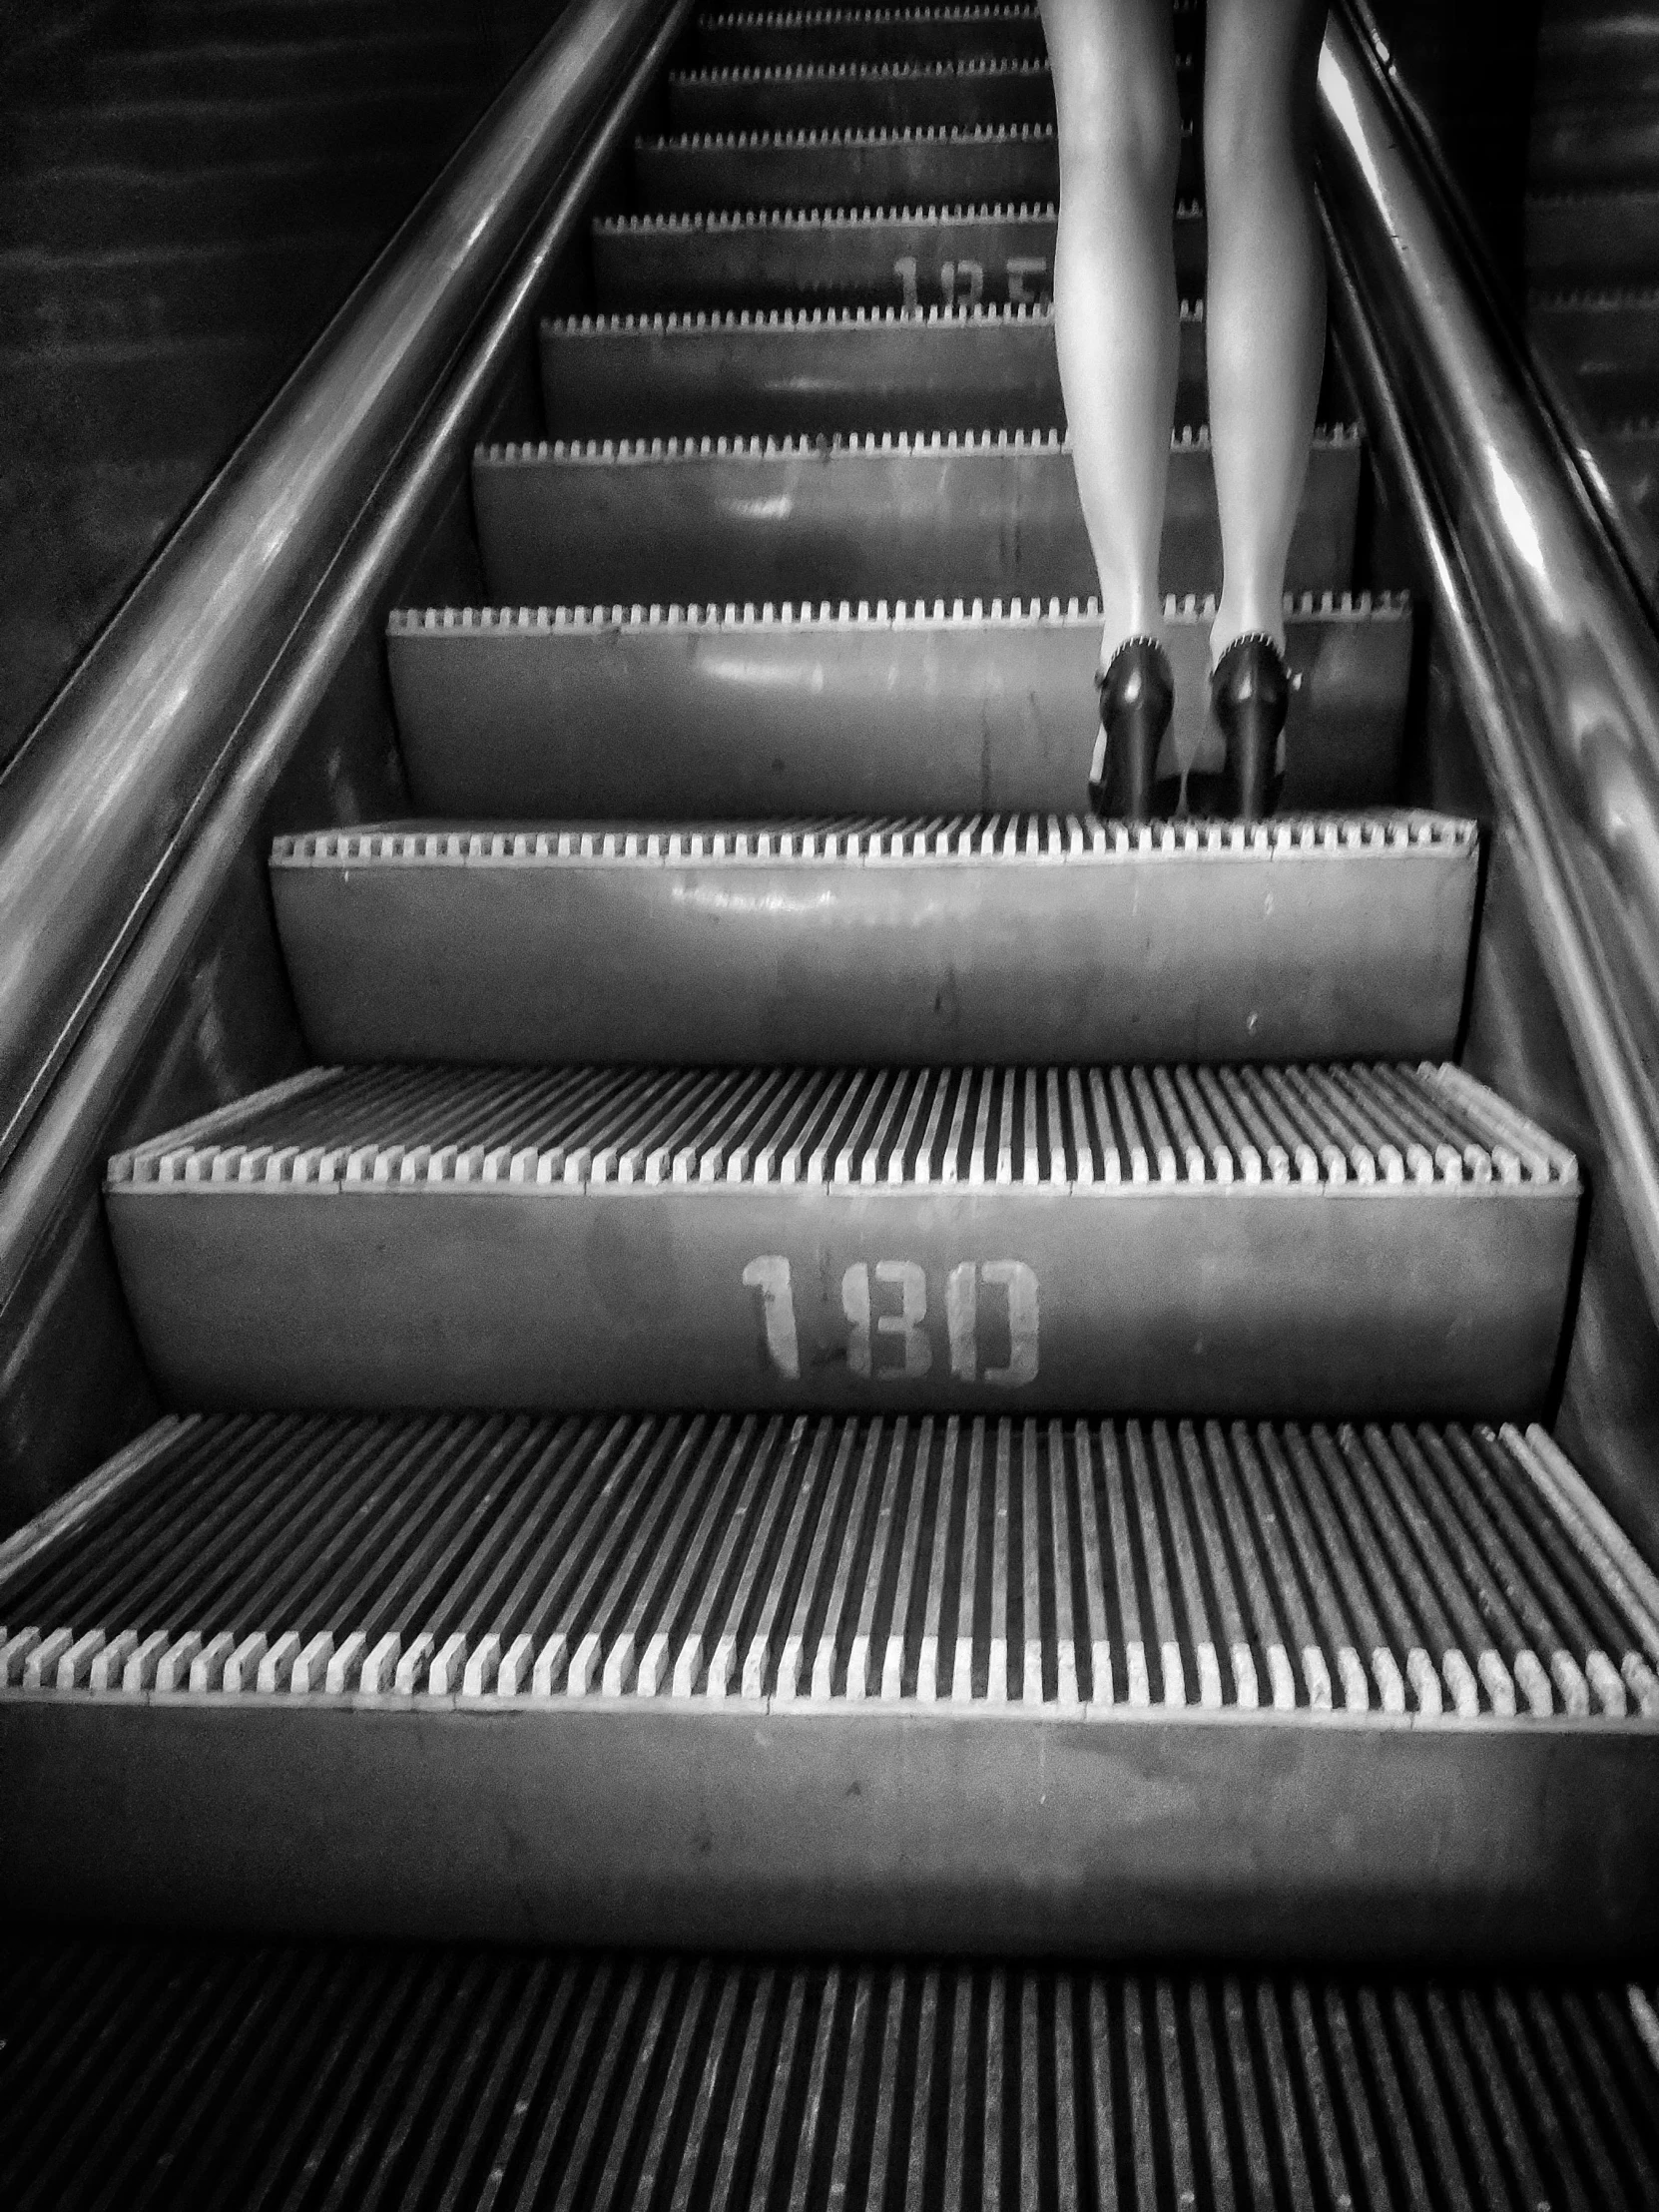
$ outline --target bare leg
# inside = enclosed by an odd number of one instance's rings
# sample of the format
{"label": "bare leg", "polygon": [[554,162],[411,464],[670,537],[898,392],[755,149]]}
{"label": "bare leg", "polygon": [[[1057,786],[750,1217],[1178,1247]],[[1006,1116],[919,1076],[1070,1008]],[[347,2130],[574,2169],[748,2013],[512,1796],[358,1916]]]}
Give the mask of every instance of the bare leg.
{"label": "bare leg", "polygon": [[1060,171],[1060,211],[1054,281],[1059,368],[1085,521],[1098,570],[1104,619],[1102,666],[1129,637],[1162,637],[1158,571],[1178,364],[1179,327],[1173,241],[1173,209],[1180,141],[1171,0],[1041,0],[1056,96]]}
{"label": "bare leg", "polygon": [[1239,636],[1258,632],[1284,648],[1283,596],[1289,546],[1306,476],[1325,347],[1326,272],[1313,195],[1312,144],[1317,71],[1327,0],[1207,0],[1204,148],[1209,247],[1206,316],[1209,405],[1224,556],[1224,584],[1211,642],[1213,663]]}

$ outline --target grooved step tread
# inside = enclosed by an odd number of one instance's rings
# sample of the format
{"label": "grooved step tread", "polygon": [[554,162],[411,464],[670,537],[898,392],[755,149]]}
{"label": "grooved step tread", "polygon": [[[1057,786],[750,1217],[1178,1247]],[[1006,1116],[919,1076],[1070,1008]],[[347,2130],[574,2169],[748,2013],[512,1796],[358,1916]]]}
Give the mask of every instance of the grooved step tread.
{"label": "grooved step tread", "polygon": [[1150,1058],[1249,1059],[1446,1055],[1459,1030],[1479,859],[1474,825],[1431,817],[1281,820],[1253,830],[1208,822],[1148,830],[1055,816],[658,830],[649,826],[525,830],[407,826],[278,838],[270,864],[282,950],[307,1042],[318,1060],[436,1059],[541,1065],[588,1061],[829,1064]]}
{"label": "grooved step tread", "polygon": [[[722,2176],[743,2176],[736,2205],[926,2207],[953,2204],[963,2171],[1004,2184],[1030,2212],[1136,2206],[1364,2204],[1367,2177],[1397,2174],[1404,2199],[1431,2212],[1504,2204],[1641,2203],[1659,2157],[1653,2074],[1659,2031],[1652,1980],[1492,1981],[1444,1971],[1430,1981],[1193,1968],[1117,1971],[983,1964],[566,1954],[530,1950],[119,1941],[29,1936],[12,1949],[0,1993],[12,2021],[0,2084],[20,2122],[5,2173],[14,2212],[88,2212],[104,2186],[134,2204],[162,2159],[178,2204],[218,2200],[290,2212],[365,2198],[375,2179],[396,2172],[412,2212],[477,2203],[526,2212],[559,2180],[573,2205],[711,2203]],[[351,2056],[373,2050],[377,2092],[365,2100]]]}
{"label": "grooved step tread", "polygon": [[[604,311],[666,311],[801,304],[890,304],[911,309],[941,304],[1034,302],[1050,294],[1057,215],[1053,205],[1020,205],[827,210],[807,208],[598,218],[592,224],[591,247],[596,302]],[[1188,292],[1202,289],[1208,254],[1203,211],[1184,203],[1175,212],[1177,277]]]}
{"label": "grooved step tread", "polygon": [[859,1405],[1093,1407],[1312,1414],[1534,1412],[1546,1391],[1560,1327],[1580,1197],[1574,1157],[1456,1067],[700,1069],[395,1067],[315,1070],[113,1160],[107,1208],[130,1304],[152,1367],[176,1402],[206,1405]]}
{"label": "grooved step tread", "polygon": [[0,1686],[25,1691],[478,1697],[932,1701],[1051,1708],[1412,1713],[1420,1718],[1659,1717],[1659,1583],[1542,1430],[921,1420],[466,1416],[456,1418],[193,1417],[161,1424],[36,1538],[26,1529],[0,1556]]}
{"label": "grooved step tread", "polygon": [[[865,307],[583,316],[544,321],[541,331],[542,382],[548,430],[555,439],[843,434],[901,427],[908,431],[1022,428],[1064,422],[1050,305],[930,308]],[[1203,302],[1182,302],[1177,424],[1197,426],[1206,410]]]}
{"label": "grooved step tread", "polygon": [[[1083,594],[1096,580],[1067,440],[1054,431],[956,433],[584,441],[481,447],[471,469],[474,513],[490,596],[509,603],[687,601],[695,594],[765,602],[914,595]],[[1346,588],[1353,572],[1362,461],[1359,431],[1341,426],[1317,431],[1289,555],[1287,584],[1292,592]],[[1181,431],[1172,442],[1161,569],[1165,592],[1199,592],[1220,583],[1221,544],[1207,431]]]}
{"label": "grooved step tread", "polygon": [[943,127],[1054,122],[1053,86],[1046,58],[869,63],[790,64],[774,67],[705,69],[671,73],[666,81],[668,123],[672,132],[702,132]]}
{"label": "grooved step tread", "polygon": [[[872,601],[806,605],[666,605],[412,612],[392,615],[386,644],[403,754],[416,805],[439,818],[621,818],[649,803],[660,819],[777,814],[1066,812],[1078,806],[1093,741],[1100,617],[1095,601]],[[1287,728],[1285,807],[1302,811],[1386,804],[1397,792],[1411,656],[1412,612],[1406,599],[1334,598],[1287,601],[1289,656],[1296,681]],[[1206,715],[1210,601],[1168,602],[1165,635],[1177,679],[1177,705],[1163,772],[1220,767],[1222,746]]]}

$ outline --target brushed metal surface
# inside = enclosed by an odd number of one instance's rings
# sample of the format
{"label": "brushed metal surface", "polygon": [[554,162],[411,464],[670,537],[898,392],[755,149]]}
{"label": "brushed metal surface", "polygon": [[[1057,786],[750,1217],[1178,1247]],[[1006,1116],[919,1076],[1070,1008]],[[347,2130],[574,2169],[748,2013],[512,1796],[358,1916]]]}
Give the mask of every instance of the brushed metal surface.
{"label": "brushed metal surface", "polygon": [[666,83],[667,118],[673,132],[949,128],[1053,123],[1053,88],[1046,59],[953,59],[942,61],[853,62],[819,65],[793,63],[775,67],[702,69],[670,73]]}
{"label": "brushed metal surface", "polygon": [[[1024,123],[952,129],[939,127],[884,131],[806,130],[693,134],[636,142],[633,160],[636,207],[641,211],[684,212],[702,209],[918,206],[1056,201],[1060,185],[1053,125]],[[1197,136],[1190,125],[1183,133],[1176,191],[1187,201],[1202,195],[1202,169]]]}
{"label": "brushed metal surface", "polygon": [[[1098,721],[1092,680],[1101,641],[1095,605],[1026,602],[1016,609],[898,604],[845,610],[717,608],[414,611],[392,617],[386,642],[405,761],[416,803],[435,817],[552,820],[614,819],[652,807],[658,820],[789,815],[1068,812],[1079,806]],[[1290,660],[1297,677],[1287,728],[1286,807],[1303,811],[1386,805],[1398,794],[1413,632],[1409,602],[1331,599],[1287,603]],[[1165,630],[1177,682],[1177,707],[1161,771],[1220,766],[1221,742],[1206,713],[1210,603],[1169,602]]]}
{"label": "brushed metal surface", "polygon": [[921,1954],[1218,1955],[1241,1959],[1616,1960],[1623,1969],[1659,1936],[1650,1865],[1659,1805],[1659,1726],[1596,1720],[1502,1729],[1479,1720],[1424,1727],[1412,1716],[1126,1712],[1103,1721],[980,1709],[961,1714],[869,1702],[857,1714],[722,1700],[689,1715],[644,1700],[524,1701],[157,1695],[145,1701],[0,1692],[0,1843],[11,1897],[37,1916],[244,1931],[759,1949],[863,1947]]}
{"label": "brushed metal surface", "polygon": [[1573,1158],[1454,1068],[1419,1069],[707,1071],[396,1069],[322,1072],[112,1162],[108,1217],[141,1341],[172,1400],[199,1406],[366,1405],[1162,1408],[1307,1417],[1530,1415],[1544,1402],[1562,1320],[1580,1197]]}
{"label": "brushed metal surface", "polygon": [[[490,594],[509,605],[677,602],[711,598],[780,602],[938,595],[1087,594],[1097,582],[1068,445],[1056,432],[866,435],[838,439],[662,440],[481,448],[472,464],[474,511]],[[1288,590],[1345,590],[1352,581],[1362,458],[1358,431],[1340,427],[1318,432],[1289,553]],[[1220,585],[1221,545],[1207,435],[1181,431],[1172,447],[1160,581],[1166,592],[1204,592]]]}
{"label": "brushed metal surface", "polygon": [[[1056,215],[1052,205],[1014,207],[773,211],[601,218],[593,222],[591,246],[596,305],[607,311],[654,312],[810,304],[920,306],[1035,302],[1051,291]],[[1204,288],[1208,239],[1201,210],[1182,204],[1175,213],[1177,278],[1189,294]]]}
{"label": "brushed metal surface", "polygon": [[[588,316],[545,322],[541,332],[542,383],[549,435],[565,439],[839,433],[857,430],[1027,429],[1064,423],[1050,307],[924,309],[910,316],[897,309],[787,309],[748,313]],[[1204,327],[1201,302],[1183,302],[1176,422],[1197,425],[1205,411]]]}
{"label": "brushed metal surface", "polygon": [[1459,1033],[1479,861],[1474,826],[1432,819],[1282,821],[1252,836],[1217,825],[1143,833],[1055,817],[857,824],[787,823],[729,832],[644,828],[528,832],[413,826],[278,839],[271,877],[283,951],[308,1045],[320,1061],[422,1059],[543,1065],[595,1061],[799,1064],[1292,1059],[1449,1056]]}
{"label": "brushed metal surface", "polygon": [[[1415,172],[1381,62],[1337,10],[1321,62],[1322,177],[1345,264],[1370,311],[1381,402],[1377,410],[1422,530],[1481,763],[1513,844],[1528,910],[1608,1159],[1610,1192],[1626,1218],[1652,1308],[1659,1312],[1659,1104],[1649,1043],[1659,1017],[1659,656],[1651,624],[1535,390],[1514,373],[1512,351],[1483,308],[1425,179]],[[1589,210],[1609,252],[1653,245],[1659,197],[1529,204],[1529,227],[1548,206]]]}
{"label": "brushed metal surface", "polygon": [[[704,69],[726,69],[851,63],[860,65],[967,59],[1039,60],[1047,53],[1037,6],[949,5],[934,7],[700,10],[689,35],[689,48]],[[1191,10],[1182,8],[1183,27],[1191,24]]]}

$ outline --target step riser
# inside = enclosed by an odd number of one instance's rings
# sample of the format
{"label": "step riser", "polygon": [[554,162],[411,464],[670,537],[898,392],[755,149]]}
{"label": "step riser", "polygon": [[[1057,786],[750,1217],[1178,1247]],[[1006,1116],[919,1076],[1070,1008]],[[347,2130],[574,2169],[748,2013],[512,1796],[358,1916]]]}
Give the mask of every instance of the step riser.
{"label": "step riser", "polygon": [[[570,439],[754,435],[833,435],[898,427],[911,431],[1009,429],[1060,425],[1064,419],[1052,323],[1048,315],[984,318],[962,314],[924,324],[892,318],[705,327],[609,328],[546,324],[541,335],[543,385],[549,436]],[[1204,324],[1189,314],[1181,323],[1177,426],[1198,426],[1206,412]]]}
{"label": "step riser", "polygon": [[[604,311],[645,313],[771,305],[863,304],[902,308],[1033,303],[1050,296],[1056,223],[1052,208],[998,213],[882,211],[881,215],[699,223],[682,219],[596,224],[591,238],[596,302]],[[1207,253],[1206,225],[1199,214],[1179,213],[1175,222],[1176,276],[1187,294],[1203,289]]]}
{"label": "step riser", "polygon": [[1588,193],[1560,198],[1529,198],[1526,208],[1526,263],[1530,281],[1539,287],[1579,287],[1623,283],[1649,284],[1659,264],[1659,194],[1658,190],[1632,193]]}
{"label": "step riser", "polygon": [[[648,810],[659,820],[740,819],[761,804],[780,816],[1073,811],[1080,803],[1095,729],[1099,623],[1083,615],[1027,622],[785,623],[424,629],[398,624],[387,644],[404,763],[420,810],[452,819],[616,820]],[[1397,794],[1411,651],[1411,619],[1400,611],[1356,618],[1290,615],[1290,662],[1301,675],[1287,726],[1286,810],[1384,805]],[[1177,684],[1177,713],[1162,769],[1220,766],[1222,743],[1207,718],[1207,624],[1202,616],[1172,619],[1166,633]]]}
{"label": "step riser", "polygon": [[[687,213],[708,209],[899,207],[1039,203],[1058,200],[1059,172],[1054,139],[1048,136],[949,140],[937,138],[869,145],[776,141],[771,144],[700,141],[644,142],[634,149],[636,204],[641,211]],[[1202,193],[1202,168],[1195,137],[1184,136],[1177,190],[1184,200]]]}
{"label": "step riser", "polygon": [[272,880],[284,955],[312,1055],[328,1063],[420,1058],[527,1064],[598,1063],[847,1064],[1449,1057],[1457,1038],[1478,861],[1475,847],[1387,857],[1362,851],[1255,861],[1219,856],[986,865],[891,860],[718,864],[585,861],[273,865]]}
{"label": "step riser", "polygon": [[1055,124],[1052,81],[1047,69],[1010,65],[955,75],[948,72],[880,75],[817,73],[670,77],[666,118],[672,134],[814,130],[954,129]]}
{"label": "step riser", "polygon": [[309,1712],[278,1696],[216,1709],[186,1694],[130,1710],[123,1701],[32,1699],[0,1692],[0,1845],[15,1906],[48,1916],[255,1931],[613,1943],[1098,1956],[1202,1952],[1272,1958],[1633,1955],[1659,1938],[1650,1861],[1659,1790],[1652,1726],[1514,1732],[1339,1722],[1278,1732],[1269,1758],[1258,1730],[1219,1719],[1031,1723],[1024,1715],[946,1719],[874,1708],[789,1720],[756,1706],[686,1718],[618,1704],[609,1713],[346,1698]]}
{"label": "step riser", "polygon": [[[1111,1408],[1304,1417],[1529,1416],[1543,1404],[1555,1356],[1577,1217],[1576,1195],[1372,1188],[1331,1194],[1245,1185],[1187,1193],[1150,1187],[877,1189],[835,1185],[679,1187],[667,1184],[580,1189],[468,1185],[379,1191],[112,1189],[108,1210],[124,1283],[151,1369],[169,1402],[210,1407],[465,1407],[1027,1411]],[[857,1351],[847,1274],[899,1263],[926,1309],[910,1339],[878,1331],[866,1360]],[[898,1296],[882,1278],[873,1313]]]}
{"label": "step riser", "polygon": [[[803,451],[624,462],[481,454],[473,468],[474,513],[491,597],[508,605],[687,602],[700,598],[789,602],[909,597],[1089,596],[1098,586],[1070,455],[1055,445],[1035,448]],[[1344,590],[1352,574],[1362,456],[1357,439],[1317,442],[1289,555],[1288,591]],[[1223,558],[1208,448],[1181,442],[1172,452],[1160,581],[1165,593],[1203,593],[1220,585]]]}
{"label": "step riser", "polygon": [[1529,177],[1535,189],[1550,191],[1631,189],[1659,184],[1659,121],[1649,108],[1621,105],[1610,110],[1605,100],[1594,98],[1575,107],[1555,108],[1535,118],[1530,142]]}
{"label": "step riser", "polygon": [[718,18],[699,22],[692,33],[691,50],[701,68],[730,69],[839,65],[870,65],[971,60],[1043,60],[1047,53],[1039,11],[1025,12],[940,13],[930,18],[891,12],[870,16],[811,21]]}
{"label": "step riser", "polygon": [[1604,419],[1617,415],[1638,417],[1652,409],[1659,384],[1659,301],[1650,296],[1634,296],[1621,300],[1536,302],[1528,314],[1529,331],[1576,382],[1590,411]]}

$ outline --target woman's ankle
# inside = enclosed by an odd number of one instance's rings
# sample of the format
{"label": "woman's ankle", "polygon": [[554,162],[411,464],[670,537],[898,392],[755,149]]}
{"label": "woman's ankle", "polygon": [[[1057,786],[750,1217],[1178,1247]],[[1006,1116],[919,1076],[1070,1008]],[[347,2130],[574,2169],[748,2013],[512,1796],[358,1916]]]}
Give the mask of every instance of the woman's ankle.
{"label": "woman's ankle", "polygon": [[1261,637],[1271,642],[1283,661],[1287,655],[1287,636],[1282,604],[1275,606],[1271,613],[1259,607],[1245,607],[1235,612],[1224,606],[1219,608],[1210,633],[1210,669],[1214,672],[1229,649],[1243,637]]}

